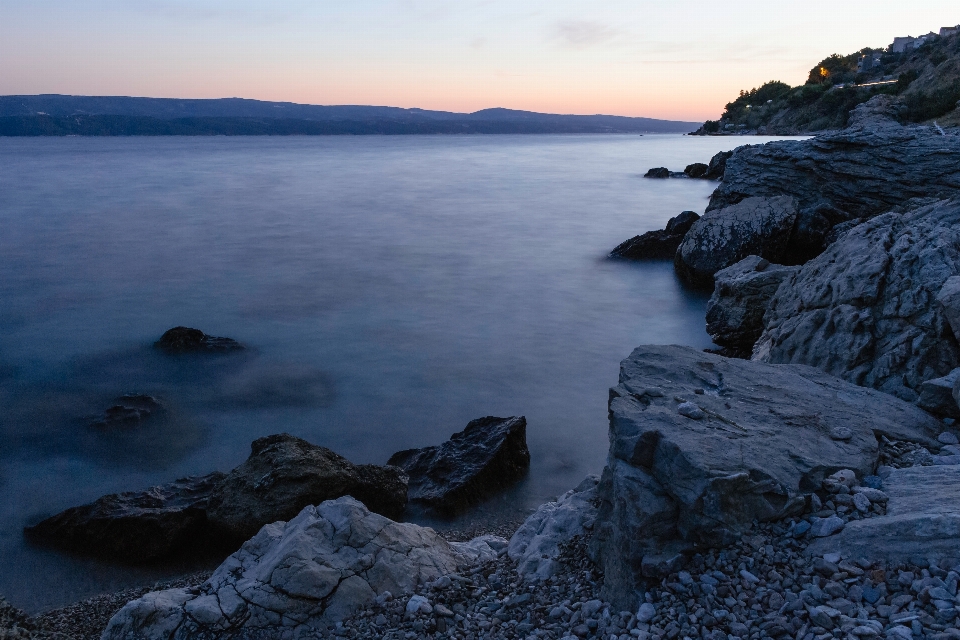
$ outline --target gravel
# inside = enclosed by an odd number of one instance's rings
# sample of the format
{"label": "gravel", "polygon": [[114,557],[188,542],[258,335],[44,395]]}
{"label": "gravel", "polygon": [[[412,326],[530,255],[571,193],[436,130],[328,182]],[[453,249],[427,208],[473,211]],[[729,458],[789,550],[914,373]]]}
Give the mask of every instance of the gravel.
{"label": "gravel", "polygon": [[[957,614],[960,559],[935,564],[920,557],[907,564],[887,566],[834,554],[813,558],[803,554],[820,521],[835,523],[885,515],[887,499],[879,477],[864,478],[861,485],[842,472],[827,479],[803,516],[772,523],[758,523],[734,545],[718,549],[704,548],[686,558],[673,574],[646,584],[639,609],[619,612],[602,599],[602,576],[586,555],[587,540],[577,537],[561,549],[561,571],[545,581],[527,584],[518,575],[514,563],[505,555],[457,575],[446,576],[412,594],[382,594],[374,605],[316,637],[330,638],[443,639],[599,638],[621,640],[767,640],[870,640],[877,637],[887,640],[960,640]],[[207,576],[206,572],[158,585],[98,597],[30,619],[0,601],[0,638],[98,638],[107,621],[125,602],[153,589],[199,585]],[[884,465],[931,464],[916,445],[885,441],[881,453]],[[449,540],[463,540],[485,532],[509,537],[518,523],[505,523],[487,530],[443,531]]]}

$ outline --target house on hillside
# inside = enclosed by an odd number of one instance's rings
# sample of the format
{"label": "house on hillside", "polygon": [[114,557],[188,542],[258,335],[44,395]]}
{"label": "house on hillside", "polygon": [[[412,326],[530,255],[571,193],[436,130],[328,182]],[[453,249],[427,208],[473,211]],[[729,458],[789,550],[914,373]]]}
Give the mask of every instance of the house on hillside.
{"label": "house on hillside", "polygon": [[950,27],[944,27],[940,29],[939,35],[942,37],[946,37],[951,36],[960,32],[960,25]]}
{"label": "house on hillside", "polygon": [[915,38],[910,36],[904,37],[895,37],[893,42],[890,46],[891,53],[901,53],[913,50],[919,47],[926,42],[943,34],[944,29],[941,29],[941,34],[930,32],[927,34],[919,36]]}
{"label": "house on hillside", "polygon": [[882,54],[878,53],[862,55],[857,62],[857,72],[862,73],[867,72],[880,65]]}

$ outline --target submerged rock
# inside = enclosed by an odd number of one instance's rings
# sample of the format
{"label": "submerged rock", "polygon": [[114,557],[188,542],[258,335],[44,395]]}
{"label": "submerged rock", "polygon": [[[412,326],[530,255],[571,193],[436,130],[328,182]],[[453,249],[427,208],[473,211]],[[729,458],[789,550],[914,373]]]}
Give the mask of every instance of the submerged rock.
{"label": "submerged rock", "polygon": [[230,338],[210,336],[197,329],[179,326],[166,331],[156,343],[155,347],[169,354],[202,353],[222,353],[240,350],[246,348],[235,340]]}
{"label": "submerged rock", "polygon": [[632,260],[672,260],[684,236],[700,216],[692,211],[685,211],[669,220],[664,230],[655,230],[634,237],[618,245],[610,254],[609,258]]}
{"label": "submerged rock", "polygon": [[152,592],[125,605],[109,622],[102,640],[217,638],[325,637],[329,626],[374,603],[377,596],[386,592],[400,596],[476,562],[498,556],[491,542],[501,547],[507,543],[503,539],[475,540],[468,543],[448,543],[427,527],[395,522],[371,512],[355,499],[345,497],[306,507],[291,521],[268,524],[225,561],[200,588]]}
{"label": "submerged rock", "polygon": [[250,457],[226,476],[210,500],[208,514],[211,524],[236,540],[246,540],[267,523],[292,518],[306,506],[349,495],[363,503],[372,511],[389,517],[398,518],[405,508],[407,497],[406,475],[397,467],[370,465],[355,465],[332,451],[288,434],[280,434],[257,439],[252,443]]}
{"label": "submerged rock", "polygon": [[152,396],[137,394],[127,394],[116,399],[115,404],[106,410],[103,415],[91,422],[90,426],[100,429],[108,429],[134,427],[139,426],[151,418],[164,414],[165,410],[159,400]]}
{"label": "submerged rock", "polygon": [[749,256],[739,262],[718,272],[715,276],[714,292],[708,303],[706,312],[707,332],[715,343],[729,351],[730,355],[749,358],[754,345],[764,330],[763,318],[771,300],[781,284],[800,268],[774,264],[757,256]]}
{"label": "submerged rock", "polygon": [[402,468],[409,476],[409,499],[443,513],[454,513],[474,504],[522,479],[529,472],[530,456],[526,441],[526,421],[523,416],[506,418],[489,416],[471,421],[463,431],[454,434],[442,445],[396,452],[386,464]]}
{"label": "submerged rock", "polygon": [[180,555],[198,555],[217,545],[210,536],[206,512],[207,501],[224,477],[224,473],[213,473],[208,475],[189,477],[142,491],[107,495],[90,504],[68,509],[25,530],[27,540],[70,551],[135,564],[145,564]]}
{"label": "submerged rock", "polygon": [[772,197],[768,198],[749,198],[727,208],[706,213],[687,232],[676,253],[675,265],[678,275],[688,283],[698,286],[713,286],[714,276],[717,272],[730,266],[752,254],[776,263],[782,262],[798,214],[796,201],[789,197]]}
{"label": "submerged rock", "polygon": [[876,388],[909,401],[917,401],[923,382],[946,375],[960,365],[960,346],[949,322],[952,296],[942,293],[952,277],[960,274],[960,199],[927,206],[905,214],[890,213],[878,216],[850,230],[794,275],[788,286],[781,286],[771,301],[764,320],[765,328],[754,349],[753,358],[762,362],[809,364],[856,384]]}
{"label": "submerged rock", "polygon": [[[635,589],[641,577],[670,565],[685,543],[723,544],[736,539],[754,522],[778,519],[802,511],[809,493],[820,488],[823,479],[835,471],[849,468],[861,477],[872,474],[879,454],[878,435],[931,445],[942,425],[923,411],[892,396],[845,382],[811,367],[774,365],[726,358],[679,346],[642,346],[621,364],[620,384],[610,391],[610,454],[598,490],[600,505],[591,551],[604,570],[606,592],[617,606],[635,606]],[[695,404],[705,416],[696,420],[677,411],[683,403]],[[834,437],[839,426],[847,430],[839,440]]]}

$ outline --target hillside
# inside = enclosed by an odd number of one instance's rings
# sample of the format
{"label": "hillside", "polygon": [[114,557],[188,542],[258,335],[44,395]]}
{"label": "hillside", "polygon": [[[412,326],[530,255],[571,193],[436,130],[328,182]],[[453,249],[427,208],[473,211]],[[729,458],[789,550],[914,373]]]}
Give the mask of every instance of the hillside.
{"label": "hillside", "polygon": [[201,100],[97,96],[34,95],[30,96],[0,96],[0,136],[75,135],[315,135],[503,133],[684,133],[696,127],[695,123],[644,118],[601,115],[557,115],[505,109],[488,109],[470,113],[459,113],[390,107],[345,105],[327,106],[261,101],[236,98]]}
{"label": "hillside", "polygon": [[[868,48],[846,56],[835,54],[826,58],[811,69],[807,81],[802,85],[794,87],[774,80],[749,91],[742,91],[738,98],[728,103],[719,121],[706,121],[698,134],[747,133],[786,135],[844,128],[853,108],[880,93],[897,96],[901,121],[905,123],[937,123],[941,126],[960,126],[960,34],[950,36],[932,38],[915,49],[900,53]],[[857,71],[862,60],[867,70]]]}

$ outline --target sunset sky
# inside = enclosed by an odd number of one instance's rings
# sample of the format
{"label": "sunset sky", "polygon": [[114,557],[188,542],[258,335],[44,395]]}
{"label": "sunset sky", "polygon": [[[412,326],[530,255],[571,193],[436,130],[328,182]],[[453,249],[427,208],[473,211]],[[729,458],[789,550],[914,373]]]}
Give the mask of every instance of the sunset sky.
{"label": "sunset sky", "polygon": [[955,0],[844,2],[816,0],[795,1],[557,0],[351,0],[339,2],[316,0],[0,0],[0,94],[48,93],[208,98],[238,97],[320,104],[368,104],[462,111],[499,107],[562,113],[601,113],[687,120],[714,119],[738,92],[772,79],[801,84],[811,66],[827,55],[889,45],[894,36],[919,34],[960,23],[960,4]]}

